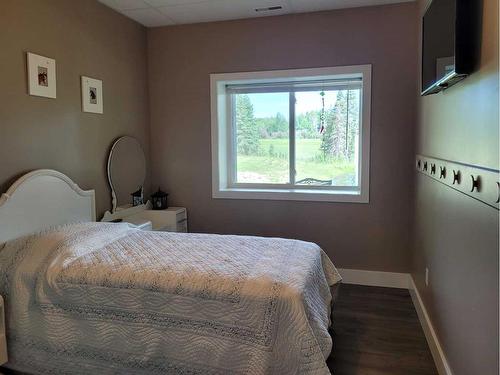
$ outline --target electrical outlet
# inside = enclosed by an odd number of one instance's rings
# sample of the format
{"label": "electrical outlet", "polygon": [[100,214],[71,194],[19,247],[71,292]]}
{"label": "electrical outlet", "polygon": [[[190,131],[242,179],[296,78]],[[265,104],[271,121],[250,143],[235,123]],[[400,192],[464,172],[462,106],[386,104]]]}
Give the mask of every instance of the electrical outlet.
{"label": "electrical outlet", "polygon": [[427,287],[429,284],[429,270],[427,266],[425,269],[425,283]]}

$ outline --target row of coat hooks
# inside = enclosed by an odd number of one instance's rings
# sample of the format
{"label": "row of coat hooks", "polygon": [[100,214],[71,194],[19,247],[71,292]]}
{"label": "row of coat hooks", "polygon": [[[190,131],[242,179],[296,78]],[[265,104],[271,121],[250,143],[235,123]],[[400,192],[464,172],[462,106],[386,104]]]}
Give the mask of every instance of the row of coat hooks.
{"label": "row of coat hooks", "polygon": [[466,164],[447,160],[429,157],[421,155],[416,155],[416,170],[458,191],[482,202],[493,208],[500,209],[500,171],[494,169]]}

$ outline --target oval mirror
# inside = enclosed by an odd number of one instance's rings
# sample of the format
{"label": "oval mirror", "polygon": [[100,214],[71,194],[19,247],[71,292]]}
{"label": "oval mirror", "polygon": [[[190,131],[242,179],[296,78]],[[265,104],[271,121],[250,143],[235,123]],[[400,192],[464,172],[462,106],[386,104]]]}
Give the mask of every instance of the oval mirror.
{"label": "oval mirror", "polygon": [[133,193],[143,188],[146,175],[146,159],[142,148],[139,142],[136,138],[129,136],[125,136],[116,140],[111,149],[108,160],[108,177],[112,195],[112,212],[114,213],[116,209],[121,207],[125,208],[132,205],[132,193]]}

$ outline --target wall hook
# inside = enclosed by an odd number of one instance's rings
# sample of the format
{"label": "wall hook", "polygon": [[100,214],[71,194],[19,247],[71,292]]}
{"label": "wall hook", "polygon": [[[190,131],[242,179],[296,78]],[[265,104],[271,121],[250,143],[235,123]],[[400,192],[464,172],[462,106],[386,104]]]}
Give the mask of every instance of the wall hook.
{"label": "wall hook", "polygon": [[466,196],[473,198],[495,209],[500,211],[500,170],[493,169],[488,167],[468,164],[416,154],[414,162],[418,172],[423,174],[432,180],[435,180]]}
{"label": "wall hook", "polygon": [[440,178],[446,178],[446,167],[442,166],[440,168]]}
{"label": "wall hook", "polygon": [[432,174],[436,174],[436,165],[437,164],[431,163],[431,168],[430,173]]}
{"label": "wall hook", "polygon": [[479,192],[480,188],[480,176],[477,176],[477,178],[473,178],[475,177],[472,175],[471,176],[472,183],[470,192],[471,191],[472,192],[476,189],[477,192]]}

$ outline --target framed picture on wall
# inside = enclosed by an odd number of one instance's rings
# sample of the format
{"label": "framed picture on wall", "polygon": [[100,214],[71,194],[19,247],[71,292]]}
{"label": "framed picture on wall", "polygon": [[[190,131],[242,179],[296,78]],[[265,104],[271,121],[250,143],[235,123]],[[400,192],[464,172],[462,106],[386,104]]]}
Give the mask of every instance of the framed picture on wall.
{"label": "framed picture on wall", "polygon": [[81,77],[82,99],[82,111],[85,112],[96,113],[103,114],[103,98],[102,81],[100,80],[84,76]]}
{"label": "framed picture on wall", "polygon": [[28,82],[29,92],[30,95],[50,98],[56,98],[56,63],[54,59],[38,55],[28,52],[27,55]]}

